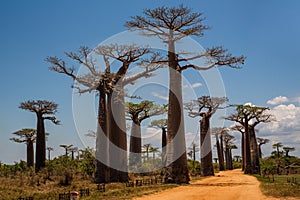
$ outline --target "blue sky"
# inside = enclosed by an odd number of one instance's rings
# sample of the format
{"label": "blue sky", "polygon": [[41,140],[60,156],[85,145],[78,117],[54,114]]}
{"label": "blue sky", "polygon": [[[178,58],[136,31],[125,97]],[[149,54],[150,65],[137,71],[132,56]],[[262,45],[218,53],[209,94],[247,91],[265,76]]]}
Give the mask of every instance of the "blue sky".
{"label": "blue sky", "polygon": [[[8,139],[14,131],[27,127],[35,127],[36,122],[34,114],[18,109],[19,103],[31,99],[42,99],[53,100],[59,104],[59,112],[57,116],[62,122],[62,126],[57,126],[47,123],[46,128],[50,135],[48,144],[55,148],[54,156],[63,153],[63,149],[58,148],[59,144],[72,144],[83,148],[73,121],[71,80],[63,75],[56,74],[48,70],[49,64],[43,60],[48,56],[55,56],[62,57],[64,51],[75,51],[79,46],[84,45],[94,47],[110,36],[126,30],[124,23],[132,16],[141,14],[143,9],[165,5],[172,6],[182,3],[197,12],[203,12],[206,19],[205,23],[212,28],[201,38],[194,38],[204,47],[223,45],[231,52],[238,55],[242,54],[247,57],[246,64],[239,70],[224,68],[220,69],[228,97],[232,103],[245,103],[250,102],[256,105],[269,106],[281,121],[269,126],[262,126],[258,135],[270,137],[274,141],[281,141],[285,144],[296,147],[296,154],[300,157],[300,120],[299,101],[300,93],[299,86],[300,70],[298,61],[300,49],[300,16],[298,12],[300,8],[300,2],[295,0],[282,1],[278,0],[250,1],[232,0],[222,1],[212,0],[190,1],[122,1],[112,0],[104,3],[100,1],[59,0],[45,1],[27,1],[5,0],[0,2],[0,25],[1,29],[0,46],[1,69],[0,80],[0,87],[2,95],[0,107],[1,112],[0,129],[1,136],[0,145],[0,161],[8,163],[12,163],[21,159],[25,159],[25,145],[15,144]],[[271,145],[265,149],[266,153],[271,150]],[[195,132],[198,128],[194,128],[186,132]],[[201,87],[198,86],[199,96],[201,96]],[[288,98],[283,102],[280,96]],[[280,97],[272,101],[266,102],[275,98]]]}

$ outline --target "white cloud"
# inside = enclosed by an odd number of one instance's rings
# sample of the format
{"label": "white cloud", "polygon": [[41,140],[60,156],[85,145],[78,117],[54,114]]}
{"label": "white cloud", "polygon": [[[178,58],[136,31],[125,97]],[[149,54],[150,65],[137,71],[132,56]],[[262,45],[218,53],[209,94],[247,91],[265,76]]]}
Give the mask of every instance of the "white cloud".
{"label": "white cloud", "polygon": [[202,84],[200,83],[195,83],[191,85],[192,88],[196,88],[202,86]]}
{"label": "white cloud", "polygon": [[268,99],[267,104],[273,105],[277,105],[289,102],[289,99],[287,97],[283,96],[279,96],[272,99],[273,100],[269,100]]}
{"label": "white cloud", "polygon": [[293,104],[285,105],[281,104],[276,106],[269,111],[271,114],[275,116],[276,119],[277,120],[264,125],[262,131],[267,132],[275,133],[278,132],[292,132],[296,130],[300,130],[300,107],[298,107]]}
{"label": "white cloud", "polygon": [[150,93],[155,97],[159,98],[160,99],[168,101],[168,97],[166,96],[161,95],[155,92]]}

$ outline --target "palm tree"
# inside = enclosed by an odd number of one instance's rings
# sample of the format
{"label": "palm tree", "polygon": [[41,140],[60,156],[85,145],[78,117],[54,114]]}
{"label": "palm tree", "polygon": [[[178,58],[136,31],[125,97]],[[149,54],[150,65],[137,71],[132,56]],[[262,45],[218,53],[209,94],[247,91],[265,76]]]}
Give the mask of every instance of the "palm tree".
{"label": "palm tree", "polygon": [[54,148],[52,147],[48,147],[46,148],[48,151],[48,160],[51,160],[50,152],[54,150]]}
{"label": "palm tree", "polygon": [[283,149],[286,153],[286,155],[284,156],[289,157],[289,152],[295,151],[295,148],[293,147],[284,146]]}
{"label": "palm tree", "polygon": [[53,123],[57,125],[61,122],[56,119],[55,114],[57,113],[57,109],[58,105],[56,103],[49,101],[43,100],[39,100],[37,101],[27,101],[20,104],[19,108],[35,113],[37,117],[37,123],[36,144],[36,164],[35,169],[37,173],[41,168],[45,167],[46,153],[46,136],[44,122],[45,120],[49,120]]}
{"label": "palm tree", "polygon": [[34,129],[32,129],[27,128],[11,133],[17,136],[19,137],[17,138],[10,138],[10,140],[11,140],[18,143],[25,143],[27,147],[27,166],[30,167],[34,166],[34,149],[33,144],[36,140],[36,132],[38,132]]}
{"label": "palm tree", "polygon": [[149,151],[152,146],[151,144],[144,144],[143,147],[145,149],[144,153],[145,151],[147,160],[148,162],[149,156]]}
{"label": "palm tree", "polygon": [[149,153],[153,153],[153,167],[155,164],[155,160],[156,158],[155,157],[156,153],[160,152],[158,149],[160,148],[151,146],[149,150]]}

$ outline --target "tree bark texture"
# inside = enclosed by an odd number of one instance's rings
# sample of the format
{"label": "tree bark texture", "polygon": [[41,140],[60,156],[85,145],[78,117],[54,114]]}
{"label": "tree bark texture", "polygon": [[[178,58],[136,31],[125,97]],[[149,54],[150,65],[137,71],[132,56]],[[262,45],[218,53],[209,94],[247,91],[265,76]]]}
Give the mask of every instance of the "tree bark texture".
{"label": "tree bark texture", "polygon": [[36,160],[35,171],[38,172],[39,172],[41,168],[45,167],[46,153],[46,146],[45,135],[44,120],[42,114],[43,113],[37,113],[37,129],[36,146]]}
{"label": "tree bark texture", "polygon": [[214,174],[213,164],[212,153],[211,145],[210,126],[210,115],[209,115],[206,113],[205,113],[200,121],[200,135],[201,155],[201,166],[200,164],[201,170],[201,175],[204,176],[213,176]]}
{"label": "tree bark texture", "polygon": [[182,99],[182,78],[181,71],[177,69],[178,65],[176,59],[174,41],[170,40],[169,43],[168,62],[169,60],[169,75],[170,79],[169,92],[168,120],[168,139],[169,141],[167,157],[168,160],[167,163],[169,165],[168,170],[169,177],[172,182],[179,183],[189,183],[189,176],[187,164],[186,146],[185,141],[184,121]]}

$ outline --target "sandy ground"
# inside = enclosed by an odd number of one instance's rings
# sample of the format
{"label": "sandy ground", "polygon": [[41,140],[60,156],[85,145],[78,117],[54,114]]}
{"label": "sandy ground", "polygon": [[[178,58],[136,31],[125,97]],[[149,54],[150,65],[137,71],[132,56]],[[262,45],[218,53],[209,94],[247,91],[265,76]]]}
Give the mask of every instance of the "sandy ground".
{"label": "sandy ground", "polygon": [[254,177],[248,175],[244,175],[240,170],[229,171],[221,172],[212,177],[197,181],[185,186],[182,186],[168,190],[135,199],[136,200],[277,200],[276,198],[272,198],[264,196],[261,191],[259,187],[259,181]]}

